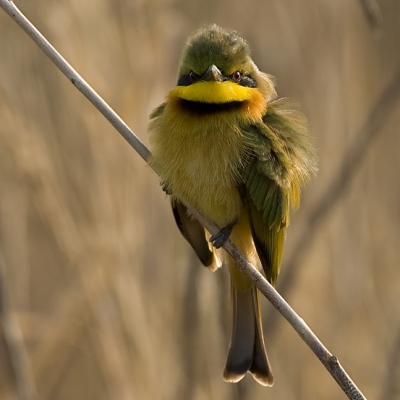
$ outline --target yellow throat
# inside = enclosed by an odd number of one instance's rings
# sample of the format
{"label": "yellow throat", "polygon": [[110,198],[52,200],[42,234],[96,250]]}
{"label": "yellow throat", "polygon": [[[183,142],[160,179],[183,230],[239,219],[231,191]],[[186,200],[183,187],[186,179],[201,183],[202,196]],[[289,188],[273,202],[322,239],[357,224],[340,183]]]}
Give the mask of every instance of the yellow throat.
{"label": "yellow throat", "polygon": [[186,100],[191,101],[216,104],[221,104],[233,102],[240,102],[250,100],[253,95],[254,89],[240,85],[231,81],[219,82],[210,82],[200,81],[187,86],[178,86],[171,90],[170,95]]}

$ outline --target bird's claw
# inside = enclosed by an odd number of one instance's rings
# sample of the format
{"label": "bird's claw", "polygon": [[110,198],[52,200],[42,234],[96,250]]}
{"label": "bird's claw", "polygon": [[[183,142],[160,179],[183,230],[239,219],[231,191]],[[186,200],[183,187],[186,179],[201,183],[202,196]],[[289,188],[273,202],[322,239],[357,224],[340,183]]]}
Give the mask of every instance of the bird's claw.
{"label": "bird's claw", "polygon": [[167,183],[165,181],[161,181],[163,182],[160,182],[160,184],[162,188],[162,189],[167,195],[171,195],[171,191],[170,193]]}
{"label": "bird's claw", "polygon": [[232,223],[222,228],[215,234],[211,236],[209,240],[213,245],[214,247],[218,249],[223,246],[229,237],[232,231],[233,227],[235,223]]}

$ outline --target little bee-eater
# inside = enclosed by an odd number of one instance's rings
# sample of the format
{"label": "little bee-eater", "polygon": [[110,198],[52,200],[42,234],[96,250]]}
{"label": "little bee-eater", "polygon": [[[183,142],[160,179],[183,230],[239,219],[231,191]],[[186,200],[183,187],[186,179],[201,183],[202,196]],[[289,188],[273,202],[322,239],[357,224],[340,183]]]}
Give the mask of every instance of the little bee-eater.
{"label": "little bee-eater", "polygon": [[[286,99],[278,99],[272,77],[260,71],[251,59],[249,45],[235,32],[212,25],[195,32],[186,42],[181,56],[177,86],[167,94],[166,101],[153,111],[149,128],[152,154],[150,164],[160,176],[164,190],[170,195],[174,217],[182,234],[192,246],[203,264],[213,270],[220,262],[215,251],[229,236],[254,266],[263,269],[267,279],[274,285],[280,269],[284,239],[289,222],[291,208],[299,206],[301,188],[316,170],[316,159],[313,141],[309,136],[305,117]],[[273,385],[273,376],[265,349],[258,291],[244,275],[236,269],[233,260],[224,252],[222,262],[229,267],[231,279],[231,334],[227,359],[223,377],[228,382],[238,382],[248,372],[262,385],[269,386]],[[208,234],[186,209],[189,204],[198,209],[205,217],[218,225],[222,229],[209,239],[214,246],[209,246]]]}

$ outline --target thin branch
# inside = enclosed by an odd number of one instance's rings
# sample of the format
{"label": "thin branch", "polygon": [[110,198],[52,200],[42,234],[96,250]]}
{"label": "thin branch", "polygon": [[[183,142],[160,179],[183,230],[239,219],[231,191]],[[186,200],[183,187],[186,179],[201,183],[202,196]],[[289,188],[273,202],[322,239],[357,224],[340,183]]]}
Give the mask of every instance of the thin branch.
{"label": "thin branch", "polygon": [[0,5],[9,16],[13,18],[18,25],[22,28],[50,59],[82,94],[91,102],[128,142],[146,162],[150,156],[150,152],[134,133],[115,112],[91,87],[73,68],[22,13],[15,5],[12,1],[6,0],[1,0]]}
{"label": "thin branch", "polygon": [[[343,390],[349,399],[359,400],[366,399],[362,393],[352,381],[335,356],[331,354],[309,327],[295,312],[285,300],[265,278],[244,256],[229,239],[223,246],[235,261],[236,267],[252,281],[252,282],[289,323],[315,354]],[[215,234],[219,229],[216,225],[207,220],[196,210],[192,208],[191,211],[196,218],[200,221],[211,234]]]}
{"label": "thin branch", "polygon": [[[306,324],[268,282],[259,271],[251,265],[229,239],[223,247],[232,257],[235,261],[238,269],[245,274],[291,325],[317,356],[342,389],[349,399],[361,400],[366,398],[352,381],[340,364],[337,358],[330,353]],[[116,114],[49,43],[25,17],[10,0],[0,0],[0,5],[22,28],[46,54],[67,77],[96,107],[139,154],[147,162],[150,152],[120,118]],[[189,209],[211,234],[215,234],[219,229],[216,225],[207,221],[196,209]]]}

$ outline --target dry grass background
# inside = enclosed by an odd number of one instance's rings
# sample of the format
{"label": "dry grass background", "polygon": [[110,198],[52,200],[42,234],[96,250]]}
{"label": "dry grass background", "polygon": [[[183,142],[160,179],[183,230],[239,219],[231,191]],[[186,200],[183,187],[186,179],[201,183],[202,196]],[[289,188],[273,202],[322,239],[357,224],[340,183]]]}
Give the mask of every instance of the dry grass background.
{"label": "dry grass background", "polygon": [[[0,12],[0,245],[1,268],[0,399],[106,400],[151,399],[201,400],[206,399],[341,399],[345,396],[309,349],[270,305],[264,302],[266,340],[277,381],[272,389],[259,387],[249,376],[235,386],[221,380],[227,345],[228,278],[225,270],[213,274],[200,267],[174,225],[168,202],[161,190],[156,176],[92,106],[84,99],[5,13]],[[380,0],[383,30],[377,40],[358,1],[272,0],[227,1],[137,0],[62,0],[57,2],[20,0],[16,4],[147,144],[146,127],[150,111],[163,100],[165,94],[175,83],[178,58],[184,39],[201,24],[212,22],[239,30],[252,46],[254,59],[261,69],[277,76],[279,94],[299,100],[318,141],[320,174],[304,192],[302,209],[294,216],[286,245],[283,270],[277,287],[339,360],[369,399],[400,400],[400,187],[399,183],[400,155],[398,84],[386,104],[378,99],[400,70],[400,3],[396,0]],[[350,148],[360,149],[358,163],[343,164]],[[367,142],[359,138],[369,126],[376,134]],[[331,189],[331,201],[321,208],[321,201]],[[385,122],[375,126],[375,117]]]}

